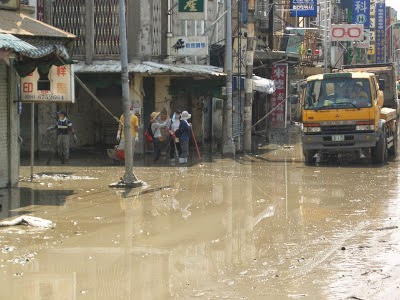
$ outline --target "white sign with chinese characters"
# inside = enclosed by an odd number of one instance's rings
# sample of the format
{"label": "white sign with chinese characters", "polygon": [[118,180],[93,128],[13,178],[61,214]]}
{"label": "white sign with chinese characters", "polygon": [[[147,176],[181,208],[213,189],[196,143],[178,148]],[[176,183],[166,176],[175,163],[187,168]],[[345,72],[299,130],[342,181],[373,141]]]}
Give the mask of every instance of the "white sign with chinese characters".
{"label": "white sign with chinese characters", "polygon": [[208,56],[208,40],[207,36],[175,36],[170,38],[171,51],[170,52],[172,56]]}
{"label": "white sign with chinese characters", "polygon": [[21,102],[38,102],[40,103],[53,102],[74,103],[75,99],[73,71],[73,65],[64,65],[62,66],[52,66],[47,74],[43,73],[39,74],[38,68],[31,74],[21,79]]}

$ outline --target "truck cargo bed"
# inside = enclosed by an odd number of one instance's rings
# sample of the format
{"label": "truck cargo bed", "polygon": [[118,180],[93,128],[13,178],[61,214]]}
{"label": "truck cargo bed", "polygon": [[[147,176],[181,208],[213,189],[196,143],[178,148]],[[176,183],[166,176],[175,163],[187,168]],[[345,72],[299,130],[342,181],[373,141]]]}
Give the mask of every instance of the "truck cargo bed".
{"label": "truck cargo bed", "polygon": [[386,120],[384,121],[389,121],[397,118],[396,110],[394,109],[385,107],[381,109],[381,111],[380,118]]}

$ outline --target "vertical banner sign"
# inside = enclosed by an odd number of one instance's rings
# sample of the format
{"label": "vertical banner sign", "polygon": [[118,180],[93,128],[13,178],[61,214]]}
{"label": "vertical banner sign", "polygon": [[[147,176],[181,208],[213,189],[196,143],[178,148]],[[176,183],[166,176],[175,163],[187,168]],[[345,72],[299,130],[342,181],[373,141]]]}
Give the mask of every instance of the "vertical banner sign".
{"label": "vertical banner sign", "polygon": [[206,20],[207,18],[207,9],[206,4],[207,6],[207,0],[178,0],[178,15],[179,19],[184,20]]}
{"label": "vertical banner sign", "polygon": [[390,24],[392,23],[391,20],[391,8],[386,6],[386,21],[385,30],[386,40],[385,38],[386,46],[386,52],[385,54],[387,59],[385,60],[389,61],[392,56],[391,53],[391,38],[392,34],[391,32],[391,28]]}
{"label": "vertical banner sign", "polygon": [[45,3],[44,5],[45,0],[38,0],[37,3],[37,20],[44,22],[45,14]]}
{"label": "vertical banner sign", "polygon": [[354,2],[353,0],[352,11],[352,23],[364,25],[364,29],[369,29],[370,27],[370,0],[355,0]]}
{"label": "vertical banner sign", "polygon": [[386,12],[385,3],[376,3],[376,14],[375,18],[376,22],[375,26],[375,45],[376,63],[383,63],[385,60],[385,52],[384,54],[385,46],[385,32]]}
{"label": "vertical banner sign", "polygon": [[286,122],[286,106],[287,88],[288,64],[275,64],[272,69],[272,78],[274,81],[276,89],[271,98],[271,110],[275,109],[271,114],[271,128],[285,128]]}
{"label": "vertical banner sign", "polygon": [[317,15],[317,0],[290,0],[290,16],[293,17],[316,17]]}

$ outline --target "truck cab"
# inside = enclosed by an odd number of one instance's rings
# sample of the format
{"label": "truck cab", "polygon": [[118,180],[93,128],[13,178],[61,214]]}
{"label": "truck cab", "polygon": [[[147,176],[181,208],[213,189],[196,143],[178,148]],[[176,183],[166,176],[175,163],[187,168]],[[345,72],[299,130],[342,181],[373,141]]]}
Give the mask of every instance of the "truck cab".
{"label": "truck cab", "polygon": [[303,125],[302,144],[306,164],[312,163],[316,157],[320,157],[326,154],[332,155],[342,153],[364,156],[368,153],[377,162],[382,163],[386,161],[388,149],[395,151],[394,147],[397,142],[397,133],[395,142],[394,132],[397,132],[397,114],[396,109],[383,109],[384,104],[383,81],[379,81],[375,73],[365,72],[349,72],[343,71],[336,73],[328,73],[311,76],[307,79],[302,99],[302,119]]}

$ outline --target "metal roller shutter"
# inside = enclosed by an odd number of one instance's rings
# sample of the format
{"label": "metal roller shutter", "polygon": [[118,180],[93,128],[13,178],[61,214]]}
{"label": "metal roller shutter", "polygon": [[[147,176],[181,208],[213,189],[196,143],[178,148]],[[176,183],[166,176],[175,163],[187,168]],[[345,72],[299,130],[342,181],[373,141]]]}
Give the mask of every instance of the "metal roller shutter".
{"label": "metal roller shutter", "polygon": [[0,62],[0,166],[0,188],[7,187],[9,182],[9,176],[8,145],[9,128],[8,127],[8,75],[8,71],[6,65]]}

